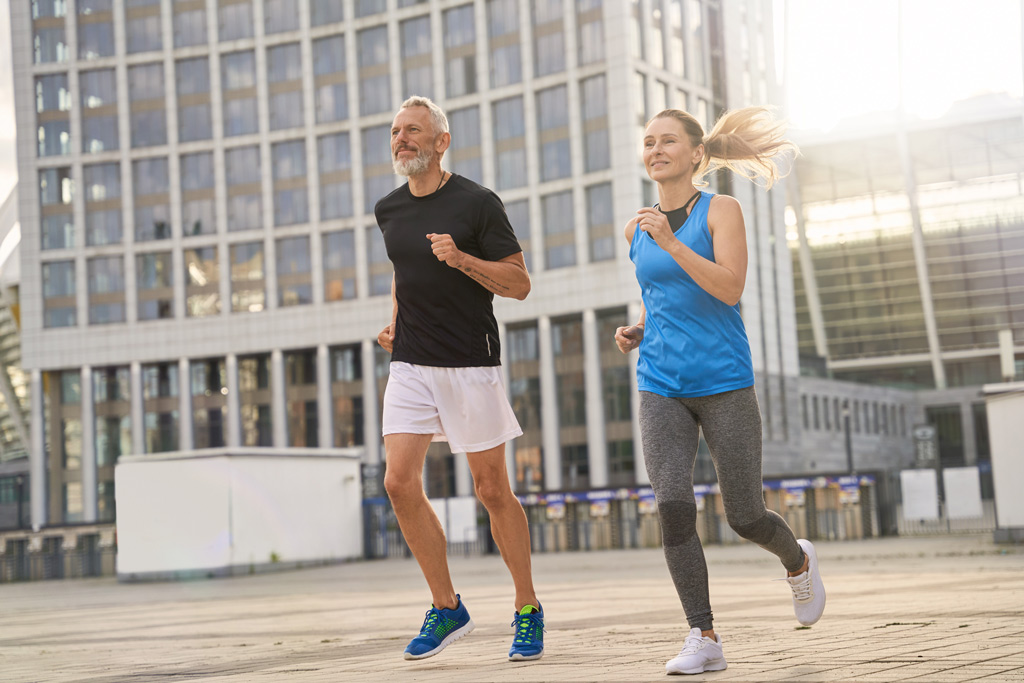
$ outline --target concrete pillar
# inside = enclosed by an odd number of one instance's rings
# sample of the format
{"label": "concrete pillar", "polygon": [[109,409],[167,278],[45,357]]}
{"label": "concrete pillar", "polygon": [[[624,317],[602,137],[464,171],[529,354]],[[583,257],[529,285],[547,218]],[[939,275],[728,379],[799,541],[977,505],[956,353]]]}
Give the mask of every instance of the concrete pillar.
{"label": "concrete pillar", "polygon": [[228,354],[225,359],[226,381],[228,391],[227,398],[227,408],[226,443],[229,448],[239,448],[241,444],[241,426],[238,359],[237,354]]}
{"label": "concrete pillar", "polygon": [[588,309],[583,312],[582,325],[584,356],[585,411],[587,425],[588,461],[590,476],[590,486],[594,488],[608,486],[609,471],[601,379],[600,354],[596,315],[594,309]]}
{"label": "concrete pillar", "polygon": [[283,354],[281,349],[274,349],[271,353],[271,369],[272,423],[273,444],[275,448],[288,448],[287,412],[286,403],[285,372]]}
{"label": "concrete pillar", "polygon": [[541,397],[542,449],[545,489],[550,491],[562,489],[560,442],[559,444],[559,420],[557,398],[556,375],[554,361],[551,321],[549,316],[541,316],[538,321],[538,333]]}
{"label": "concrete pillar", "polygon": [[190,369],[191,365],[188,358],[179,358],[179,450],[184,451],[194,450],[194,417],[193,413],[191,377]]}
{"label": "concrete pillar", "polygon": [[381,463],[383,459],[381,428],[378,410],[379,401],[377,388],[375,360],[375,340],[363,339],[360,353],[362,368],[365,453],[364,461],[369,464]]}
{"label": "concrete pillar", "polygon": [[455,484],[455,495],[461,497],[474,495],[471,473],[468,462],[467,454],[463,453],[454,454]]}
{"label": "concrete pillar", "polygon": [[33,369],[31,373],[30,407],[31,411],[30,432],[30,460],[29,464],[30,484],[30,511],[32,528],[35,532],[47,524],[47,482],[45,441],[44,390],[41,370]]}
{"label": "concrete pillar", "polygon": [[[498,322],[499,342],[501,350],[501,357],[502,379],[507,396],[509,395],[510,379],[508,363],[507,338],[507,325],[502,322]],[[515,451],[515,444],[514,440],[509,440],[505,445],[505,453],[506,467],[513,490],[517,489],[516,474]]]}
{"label": "concrete pillar", "polygon": [[83,502],[83,514],[82,521],[86,523],[95,523],[98,517],[97,462],[97,456],[95,446],[95,424],[91,366],[83,366],[81,371],[80,402],[82,433],[81,456],[81,478]]}
{"label": "concrete pillar", "polygon": [[318,435],[319,447],[328,448],[333,446],[333,404],[331,394],[330,356],[327,345],[323,344],[317,346],[317,389]]}
{"label": "concrete pillar", "polygon": [[142,454],[146,453],[145,442],[145,416],[143,384],[141,364],[137,361],[130,364],[130,398],[132,429],[132,454]]}
{"label": "concrete pillar", "polygon": [[[639,356],[639,351],[635,350],[629,353],[629,373],[631,392],[631,409],[636,483],[641,484],[650,484],[645,464],[639,421],[639,399],[636,367]],[[631,325],[639,320],[641,309],[641,302],[631,302],[628,307],[628,319]]]}

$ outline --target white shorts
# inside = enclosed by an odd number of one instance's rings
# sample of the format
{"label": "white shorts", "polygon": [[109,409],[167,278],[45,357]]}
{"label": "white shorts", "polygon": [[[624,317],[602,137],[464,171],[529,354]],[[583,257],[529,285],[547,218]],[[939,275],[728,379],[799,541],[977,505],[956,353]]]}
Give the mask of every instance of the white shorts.
{"label": "white shorts", "polygon": [[523,434],[506,394],[500,366],[451,368],[416,365],[403,362],[391,362],[389,377],[384,396],[382,434],[433,434],[433,441],[448,441],[453,453],[474,453],[491,449]]}

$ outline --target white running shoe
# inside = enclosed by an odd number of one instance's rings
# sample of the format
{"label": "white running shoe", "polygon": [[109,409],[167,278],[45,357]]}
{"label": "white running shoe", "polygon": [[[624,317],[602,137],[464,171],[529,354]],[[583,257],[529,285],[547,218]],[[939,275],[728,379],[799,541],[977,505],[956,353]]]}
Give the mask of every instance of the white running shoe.
{"label": "white running shoe", "polygon": [[809,540],[799,539],[798,543],[808,558],[808,570],[796,576],[785,578],[792,590],[795,614],[799,623],[805,626],[814,625],[820,618],[824,610],[826,601],[826,594],[820,574],[815,550],[813,545]]}
{"label": "white running shoe", "polygon": [[694,627],[685,639],[684,646],[677,656],[666,663],[666,674],[697,674],[707,671],[718,671],[726,669],[727,664],[723,654],[721,638],[717,633],[715,641],[703,635],[700,629]]}

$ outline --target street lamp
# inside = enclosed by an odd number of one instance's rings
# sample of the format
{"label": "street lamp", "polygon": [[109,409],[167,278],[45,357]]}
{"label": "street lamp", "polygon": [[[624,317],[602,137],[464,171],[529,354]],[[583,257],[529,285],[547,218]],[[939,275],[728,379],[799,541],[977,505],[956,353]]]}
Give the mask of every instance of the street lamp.
{"label": "street lamp", "polygon": [[845,448],[847,463],[847,470],[850,475],[855,474],[855,471],[853,459],[852,440],[850,426],[850,399],[844,399],[842,411],[843,422],[845,443]]}

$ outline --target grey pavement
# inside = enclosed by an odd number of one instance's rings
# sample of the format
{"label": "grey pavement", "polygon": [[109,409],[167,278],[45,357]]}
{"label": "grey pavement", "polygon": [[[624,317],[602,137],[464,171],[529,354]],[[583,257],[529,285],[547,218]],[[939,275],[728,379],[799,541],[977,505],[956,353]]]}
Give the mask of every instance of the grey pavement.
{"label": "grey pavement", "polygon": [[[508,663],[513,596],[510,578],[499,557],[451,558],[454,580],[473,616],[477,630],[433,658],[409,663],[401,657],[406,642],[417,632],[430,599],[414,560],[359,562],[282,573],[180,583],[119,584],[113,578],[0,585],[0,682],[17,683],[49,681],[103,683],[174,681],[261,682],[366,681],[665,681],[664,663],[678,651],[688,630],[660,550],[549,553],[533,557],[536,583],[547,617],[546,654],[537,662]],[[752,544],[707,548],[713,607],[729,667],[725,671],[678,678],[697,681],[1024,681],[1024,546],[995,546],[987,535],[816,543],[829,600],[823,619],[811,629],[798,627],[787,587],[776,559]]]}

